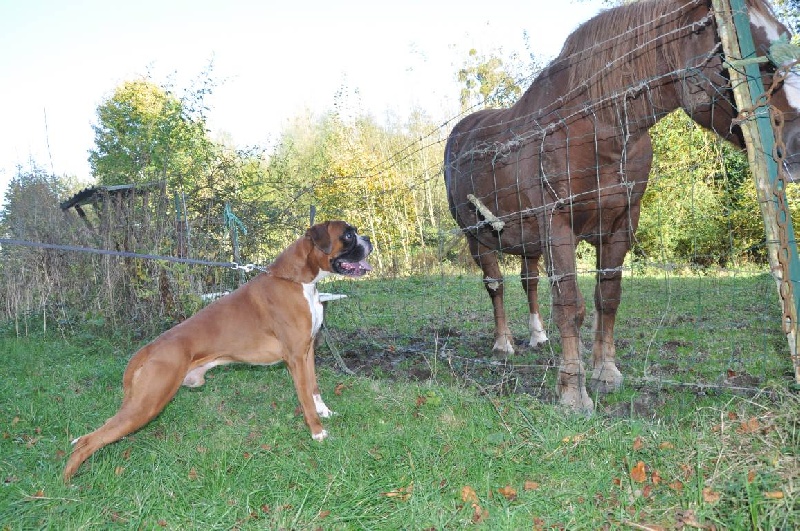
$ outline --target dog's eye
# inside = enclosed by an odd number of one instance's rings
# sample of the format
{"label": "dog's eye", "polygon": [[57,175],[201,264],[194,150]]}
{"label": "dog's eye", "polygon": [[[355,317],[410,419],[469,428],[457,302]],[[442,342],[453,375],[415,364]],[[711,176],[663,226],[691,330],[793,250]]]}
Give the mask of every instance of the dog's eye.
{"label": "dog's eye", "polygon": [[352,240],[354,236],[352,232],[350,231],[349,231],[344,234],[344,238],[347,242],[348,241]]}

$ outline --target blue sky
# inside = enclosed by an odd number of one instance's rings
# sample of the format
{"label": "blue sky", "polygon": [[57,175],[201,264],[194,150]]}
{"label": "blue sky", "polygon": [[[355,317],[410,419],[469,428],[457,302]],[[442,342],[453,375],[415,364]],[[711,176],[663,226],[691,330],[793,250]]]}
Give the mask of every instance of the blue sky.
{"label": "blue sky", "polygon": [[417,107],[426,110],[434,119],[446,119],[456,114],[458,91],[455,74],[470,49],[526,53],[522,31],[529,33],[531,51],[543,59],[556,55],[568,33],[602,7],[602,1],[509,0],[501,2],[458,0],[397,2],[312,0],[302,2],[179,0],[71,0],[0,0],[0,194],[20,163],[25,166],[30,159],[56,175],[70,174],[89,182],[88,151],[92,146],[95,111],[120,83],[150,73],[158,84],[172,79],[177,88],[186,88],[214,59],[213,78],[220,84],[207,102],[212,106],[208,121],[213,134],[225,134],[239,145],[270,145],[290,119],[307,109],[317,113],[331,110],[337,90],[357,91],[359,107],[379,118],[389,113],[401,118]]}

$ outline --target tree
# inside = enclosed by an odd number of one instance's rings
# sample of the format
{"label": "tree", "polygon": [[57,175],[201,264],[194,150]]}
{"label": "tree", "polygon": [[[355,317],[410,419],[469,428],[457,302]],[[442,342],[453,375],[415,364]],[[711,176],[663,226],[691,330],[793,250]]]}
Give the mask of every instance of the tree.
{"label": "tree", "polygon": [[776,8],[776,13],[795,35],[796,40],[800,31],[800,0],[775,0],[774,4]]}
{"label": "tree", "polygon": [[[200,113],[192,114],[190,106],[163,88],[146,79],[123,82],[110,98],[99,106],[97,111],[98,123],[93,127],[95,134],[95,148],[90,151],[89,160],[93,175],[100,184],[109,185],[164,181],[174,184],[182,184],[186,178],[197,173],[209,160],[212,146],[206,135],[205,117]],[[201,99],[205,92],[194,95]]]}
{"label": "tree", "polygon": [[467,60],[462,68],[458,71],[457,78],[462,85],[460,100],[462,111],[478,108],[500,108],[512,105],[520,96],[523,90],[517,83],[512,75],[506,70],[502,59],[496,55],[481,55],[475,49],[471,49]]}

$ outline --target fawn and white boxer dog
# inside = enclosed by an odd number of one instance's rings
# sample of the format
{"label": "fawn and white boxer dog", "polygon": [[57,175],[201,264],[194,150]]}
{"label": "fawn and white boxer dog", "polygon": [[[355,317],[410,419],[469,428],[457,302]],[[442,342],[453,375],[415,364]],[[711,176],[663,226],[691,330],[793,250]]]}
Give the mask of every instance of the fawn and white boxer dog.
{"label": "fawn and white boxer dog", "polygon": [[373,249],[368,237],[358,235],[356,229],[343,221],[331,221],[310,227],[305,234],[280,254],[269,268],[233,292],[217,300],[163,334],[134,354],[128,364],[123,377],[123,400],[119,411],[98,429],[73,441],[74,448],[62,474],[67,483],[81,464],[97,450],[141,428],[160,413],[182,385],[193,387],[203,385],[205,372],[216,366],[235,362],[263,365],[285,362],[292,377],[302,410],[313,439],[320,441],[328,437],[319,419],[332,414],[321,398],[315,371],[314,338],[323,322],[323,310],[316,286],[317,281],[331,274],[359,277],[372,269],[365,259]]}

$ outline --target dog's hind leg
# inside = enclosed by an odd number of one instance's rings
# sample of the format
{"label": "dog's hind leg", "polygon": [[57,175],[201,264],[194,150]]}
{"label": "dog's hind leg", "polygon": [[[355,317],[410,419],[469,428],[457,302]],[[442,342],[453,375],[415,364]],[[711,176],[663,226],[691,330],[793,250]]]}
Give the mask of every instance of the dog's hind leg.
{"label": "dog's hind leg", "polygon": [[185,368],[177,367],[167,356],[151,357],[143,355],[141,351],[131,359],[123,379],[124,396],[122,405],[117,413],[96,430],[73,441],[74,447],[63,472],[63,481],[68,482],[83,462],[99,449],[141,428],[160,413],[180,387]]}

